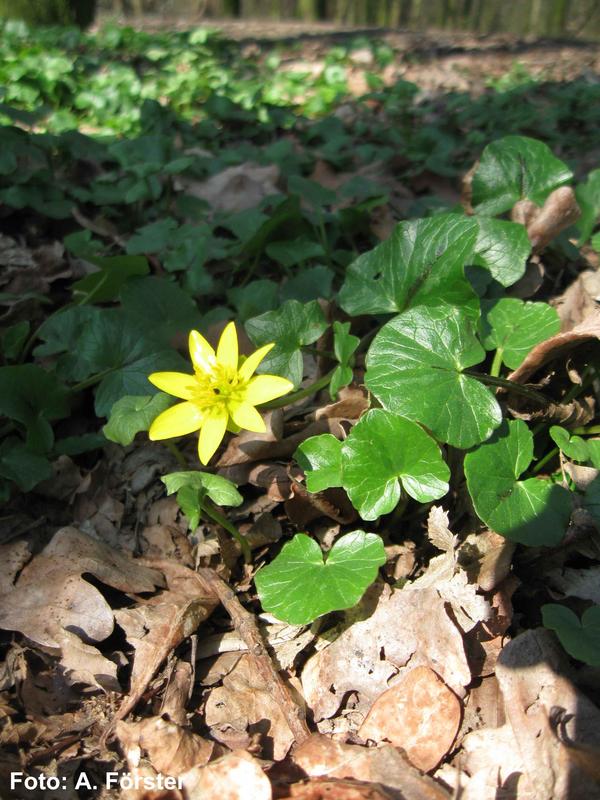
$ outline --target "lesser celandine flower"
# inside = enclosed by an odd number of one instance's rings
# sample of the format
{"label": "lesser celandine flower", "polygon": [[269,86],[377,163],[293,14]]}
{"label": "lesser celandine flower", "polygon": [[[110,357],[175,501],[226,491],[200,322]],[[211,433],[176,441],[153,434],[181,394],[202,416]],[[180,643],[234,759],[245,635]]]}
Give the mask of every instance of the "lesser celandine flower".
{"label": "lesser celandine flower", "polygon": [[242,428],[256,432],[264,432],[266,427],[262,417],[255,407],[284,395],[294,387],[286,378],[270,375],[252,376],[262,360],[274,345],[265,345],[246,358],[238,356],[238,341],[235,326],[232,321],[225,328],[220,338],[216,352],[199,332],[192,330],[189,337],[189,349],[194,371],[193,375],[176,372],[158,372],[150,375],[149,380],[159,389],[185,401],[166,410],[153,421],[149,430],[150,440],[160,440],[185,435],[199,430],[198,454],[202,464],[207,464],[221,442],[227,429],[237,431]]}

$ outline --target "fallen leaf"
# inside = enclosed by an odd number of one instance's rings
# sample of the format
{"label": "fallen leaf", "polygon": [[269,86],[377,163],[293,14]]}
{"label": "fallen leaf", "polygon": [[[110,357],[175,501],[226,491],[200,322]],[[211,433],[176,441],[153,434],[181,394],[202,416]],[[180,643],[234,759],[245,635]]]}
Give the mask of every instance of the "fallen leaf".
{"label": "fallen leaf", "polygon": [[256,207],[265,197],[279,193],[276,184],[279,178],[279,168],[273,164],[262,166],[248,162],[235,166],[229,167],[214,175],[202,182],[192,181],[180,176],[178,182],[187,194],[205,200],[212,209],[222,211],[241,211]]}
{"label": "fallen leaf", "polygon": [[379,695],[389,687],[390,679],[397,675],[402,676],[402,670],[410,662],[409,669],[423,665],[432,668],[459,697],[464,696],[464,687],[470,683],[471,677],[463,646],[462,636],[447,614],[444,601],[434,588],[411,591],[393,591],[376,583],[369,588],[358,605],[346,612],[339,628],[320,634],[332,643],[312,656],[305,666],[301,677],[305,697],[316,721],[334,716],[348,692],[357,692],[356,710],[365,715]]}
{"label": "fallen leaf", "polygon": [[129,695],[124,699],[113,720],[112,725],[125,717],[135,706],[167,655],[196,630],[218,605],[218,601],[212,590],[196,572],[174,562],[150,562],[161,569],[167,580],[168,589],[144,603],[129,609],[120,609],[115,612],[115,617],[135,651],[133,666],[131,674]]}
{"label": "fallen leaf", "polygon": [[527,223],[527,232],[534,252],[539,253],[563,230],[573,224],[581,216],[581,211],[577,203],[574,190],[567,186],[562,186],[550,193],[539,212]]}
{"label": "fallen leaf", "polygon": [[585,270],[578,274],[575,280],[569,285],[565,291],[552,302],[561,320],[561,331],[565,332],[573,329],[589,316],[598,310],[598,304],[600,300],[600,272],[596,270]]}
{"label": "fallen leaf", "polygon": [[589,566],[584,569],[569,568],[552,570],[546,574],[546,580],[550,588],[566,597],[575,597],[586,600],[590,600],[600,605],[600,566]]}
{"label": "fallen leaf", "polygon": [[196,767],[180,776],[185,790],[186,800],[211,800],[218,798],[222,800],[271,800],[272,794],[270,781],[264,773],[259,762],[247,753],[243,752],[233,752],[201,768]]}
{"label": "fallen leaf", "polygon": [[371,748],[343,743],[321,734],[314,734],[295,750],[292,756],[293,762],[309,777],[350,778],[367,783],[376,783],[401,795],[404,800],[449,800],[450,796],[443,788],[429,777],[419,773],[399,750],[389,744],[376,748]]}
{"label": "fallen leaf", "polygon": [[128,761],[139,760],[139,755],[135,751],[144,751],[155,771],[166,775],[179,776],[197,766],[204,766],[211,758],[216,744],[207,740],[188,729],[167,720],[162,717],[152,716],[137,722],[118,721],[115,732]]}
{"label": "fallen leaf", "polygon": [[462,711],[460,702],[434,671],[426,667],[416,667],[376,699],[358,732],[359,737],[377,742],[388,741],[395,746],[403,749],[411,763],[424,772],[432,771],[451,748],[459,729]]}
{"label": "fallen leaf", "polygon": [[258,675],[252,658],[248,655],[244,655],[239,660],[233,670],[223,678],[223,686],[213,689],[206,702],[205,715],[206,724],[213,728],[231,725],[239,731],[260,732],[266,757],[279,761],[285,756],[294,741],[294,737],[279,706],[275,701],[272,693]]}

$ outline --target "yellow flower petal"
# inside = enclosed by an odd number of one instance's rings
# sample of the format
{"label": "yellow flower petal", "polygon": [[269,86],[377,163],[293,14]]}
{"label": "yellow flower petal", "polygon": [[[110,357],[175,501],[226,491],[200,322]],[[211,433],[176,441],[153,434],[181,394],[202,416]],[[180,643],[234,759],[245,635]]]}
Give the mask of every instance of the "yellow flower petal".
{"label": "yellow flower petal", "polygon": [[274,346],[274,343],[270,343],[260,348],[250,355],[247,358],[239,369],[239,375],[241,380],[249,380],[263,359]]}
{"label": "yellow flower petal", "polygon": [[230,408],[230,412],[234,422],[241,428],[251,431],[260,433],[265,432],[266,426],[262,417],[258,411],[250,404],[246,402],[231,404]]}
{"label": "yellow flower petal", "polygon": [[153,421],[149,430],[149,438],[152,440],[158,440],[185,435],[193,432],[199,429],[202,424],[204,416],[199,408],[195,404],[188,402],[184,402],[176,405],[163,412]]}
{"label": "yellow flower petal", "polygon": [[238,343],[237,334],[234,323],[230,321],[223,331],[220,338],[217,349],[217,362],[221,365],[232,370],[237,370],[238,362]]}
{"label": "yellow flower petal", "polygon": [[293,384],[288,380],[279,376],[265,375],[259,375],[251,379],[246,388],[244,395],[245,402],[254,405],[258,405],[262,404],[284,395],[293,389]]}
{"label": "yellow flower petal", "polygon": [[206,465],[219,446],[225,434],[228,420],[228,414],[224,408],[216,408],[205,420],[200,432],[198,447],[198,452],[201,463]]}
{"label": "yellow flower petal", "polygon": [[194,376],[182,373],[174,372],[157,372],[148,376],[149,381],[160,390],[179,398],[186,400],[192,399],[197,389],[197,383]]}
{"label": "yellow flower petal", "polygon": [[211,373],[216,361],[214,349],[198,331],[192,330],[189,336],[189,348],[191,359],[195,368],[200,371],[206,373]]}

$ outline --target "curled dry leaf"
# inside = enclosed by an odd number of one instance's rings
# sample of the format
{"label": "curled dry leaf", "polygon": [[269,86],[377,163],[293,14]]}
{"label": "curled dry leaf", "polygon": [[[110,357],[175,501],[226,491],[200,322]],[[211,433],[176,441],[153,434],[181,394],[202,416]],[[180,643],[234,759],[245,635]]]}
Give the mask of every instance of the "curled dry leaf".
{"label": "curled dry leaf", "polygon": [[456,737],[460,724],[462,712],[460,702],[433,670],[426,667],[416,667],[405,675],[403,679],[381,694],[371,708],[358,733],[365,740],[370,739],[376,742],[388,741],[395,746],[403,749],[412,764],[426,773],[435,768],[450,749]]}
{"label": "curled dry leaf", "polygon": [[[521,365],[508,376],[509,380],[522,384],[534,382],[538,385],[543,384],[546,396],[560,398],[572,387],[573,369],[579,377],[598,355],[600,348],[600,311],[596,311],[570,331],[558,334],[536,345],[528,354]],[[509,407],[514,416],[527,420],[538,419],[553,421],[565,425],[584,425],[594,417],[595,401],[593,394],[582,394],[576,401],[560,404],[559,400],[550,403],[540,410],[540,406],[509,391]]]}
{"label": "curled dry leaf", "polygon": [[134,660],[130,680],[130,691],[115,715],[112,725],[123,718],[134,708],[152,678],[168,654],[186,638],[195,632],[198,627],[216,608],[218,601],[211,589],[197,573],[175,562],[160,561],[152,563],[161,569],[167,579],[168,589],[144,603],[130,609],[121,609],[115,612],[115,617],[135,651]]}
{"label": "curled dry leaf", "polygon": [[600,272],[596,270],[586,270],[579,273],[576,279],[569,285],[565,291],[552,302],[561,320],[561,332],[570,331],[598,309],[598,303],[600,299]]}
{"label": "curled dry leaf", "polygon": [[241,211],[258,206],[261,200],[268,196],[279,193],[276,184],[279,178],[279,168],[275,165],[262,166],[249,162],[225,169],[202,182],[193,181],[180,176],[177,183],[186,193],[206,201],[212,209],[222,211]]}
{"label": "curled dry leaf", "polygon": [[290,787],[290,793],[279,800],[323,800],[327,798],[333,800],[394,800],[396,795],[386,791],[382,786],[368,785],[349,780],[317,779],[306,783],[299,783]]}
{"label": "curled dry leaf", "polygon": [[208,763],[213,754],[215,743],[204,739],[190,730],[158,716],[146,718],[138,722],[119,721],[115,731],[128,763],[139,764],[140,752],[146,755],[151,764],[156,771],[165,775],[178,776],[196,766],[203,766]]}
{"label": "curled dry leaf", "polygon": [[389,687],[390,680],[410,662],[410,669],[422,665],[428,666],[439,674],[446,684],[459,696],[464,696],[464,687],[470,683],[471,675],[464,650],[462,636],[447,614],[445,602],[434,588],[411,591],[392,591],[375,583],[365,594],[358,606],[345,613],[339,632],[327,631],[327,639],[334,641],[308,660],[302,674],[303,693],[317,721],[335,715],[348,692],[356,692],[358,696],[356,707],[358,712],[365,714],[379,695]]}
{"label": "curled dry leaf", "polygon": [[212,690],[206,702],[205,716],[207,725],[217,729],[224,726],[233,726],[240,731],[259,732],[263,741],[264,755],[277,761],[283,759],[295,739],[280,708],[273,697],[271,689],[258,674],[253,659],[248,655],[244,655],[239,660],[233,670],[223,678],[223,686]]}
{"label": "curled dry leaf", "polygon": [[[582,797],[590,800],[600,798],[600,786],[584,761],[575,754],[590,748],[600,749],[600,710],[562,675],[566,667],[564,655],[549,630],[528,630],[506,645],[497,661],[496,674],[504,699],[505,711],[515,742],[523,762],[524,772],[533,789],[536,800],[570,800],[574,797]],[[564,738],[568,740],[568,747],[554,732],[551,719],[556,709],[561,709],[565,723]]]}
{"label": "curled dry leaf", "polygon": [[135,562],[128,556],[92,539],[74,528],[59,529],[47,546],[24,567],[15,586],[2,597],[0,615],[0,627],[20,632],[39,645],[57,649],[66,660],[65,667],[73,670],[80,680],[87,678],[95,685],[102,685],[112,689],[116,688],[116,666],[91,646],[80,642],[72,652],[66,652],[74,647],[79,635],[95,642],[103,641],[111,634],[114,626],[113,611],[99,590],[81,577],[83,573],[88,573],[107,585],[124,592],[152,592],[155,587],[165,585],[161,572]]}
{"label": "curled dry leaf", "polygon": [[564,186],[556,189],[549,195],[540,211],[527,224],[527,232],[534,252],[540,252],[563,230],[573,224],[581,216],[581,211],[577,203],[574,190],[570,187]]}
{"label": "curled dry leaf", "polygon": [[309,777],[350,778],[367,783],[375,783],[400,794],[404,800],[449,800],[449,794],[430,778],[417,771],[400,751],[392,746],[386,745],[376,748],[370,748],[342,743],[321,734],[314,734],[293,752],[292,761]]}

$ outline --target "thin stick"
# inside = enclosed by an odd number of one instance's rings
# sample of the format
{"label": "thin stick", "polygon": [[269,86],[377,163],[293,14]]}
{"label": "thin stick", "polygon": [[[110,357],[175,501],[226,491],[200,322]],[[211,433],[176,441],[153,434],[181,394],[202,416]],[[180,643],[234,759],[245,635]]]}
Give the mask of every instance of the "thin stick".
{"label": "thin stick", "polygon": [[207,568],[199,568],[198,573],[211,587],[228,613],[237,632],[246,645],[259,675],[280,708],[297,743],[305,741],[311,734],[306,722],[304,713],[293,700],[292,695],[273,664],[253,615],[244,609],[230,586],[217,576],[215,572]]}

